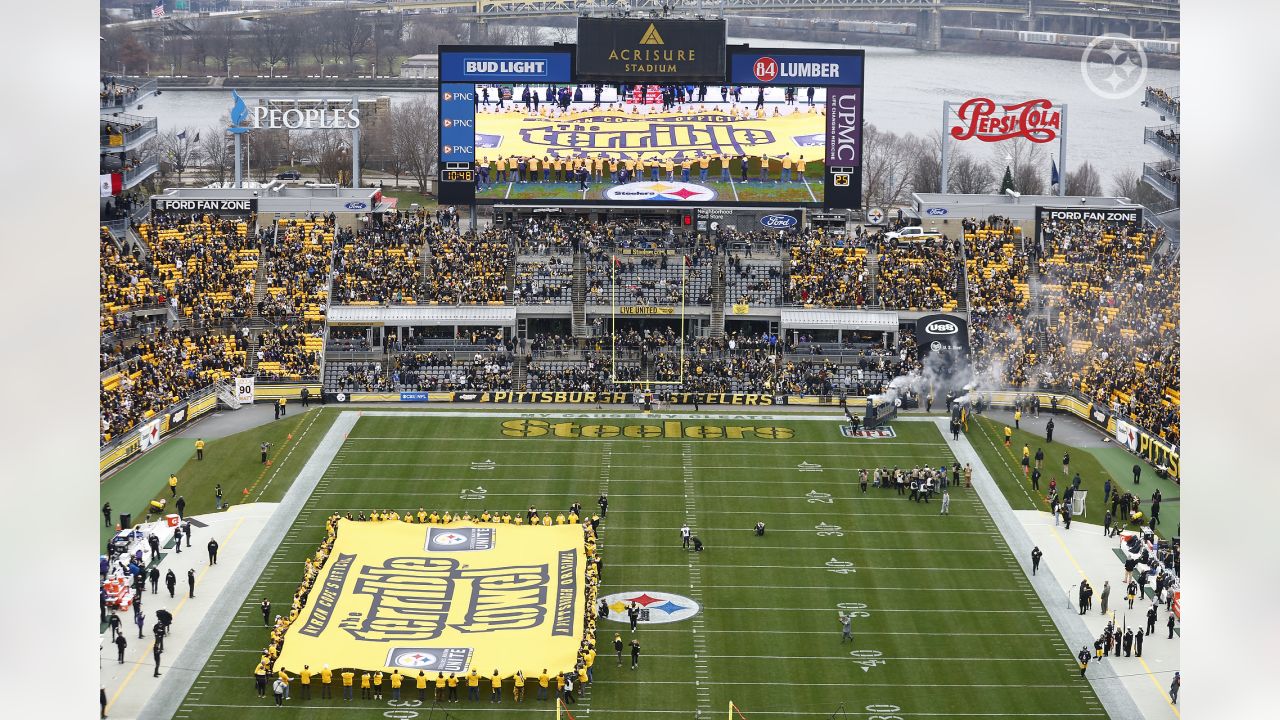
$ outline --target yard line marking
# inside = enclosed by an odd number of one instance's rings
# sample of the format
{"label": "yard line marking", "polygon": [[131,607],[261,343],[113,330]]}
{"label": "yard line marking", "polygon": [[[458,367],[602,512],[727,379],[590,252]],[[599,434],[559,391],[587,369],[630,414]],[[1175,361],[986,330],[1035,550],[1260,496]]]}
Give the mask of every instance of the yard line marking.
{"label": "yard line marking", "polygon": [[[858,571],[875,570],[900,571],[945,571],[968,572],[1008,572],[1005,568],[938,567],[916,567],[912,566],[900,567],[868,566],[859,564],[855,566]],[[774,565],[749,564],[736,565],[730,564],[705,564],[704,567],[727,569],[743,569],[747,570],[766,569],[779,569],[828,571],[829,567],[821,566]],[[611,567],[642,568],[666,568],[685,567],[678,563],[611,563]]]}
{"label": "yard line marking", "polygon": [[[693,444],[685,441],[681,448],[681,461],[686,501],[686,522],[696,528],[697,522],[695,502],[696,488],[693,473]],[[696,562],[701,553],[687,552],[686,565],[689,570],[689,585],[688,590],[692,599],[701,607],[705,607],[701,586],[701,564]],[[702,627],[703,618],[696,616],[693,626],[695,648],[704,658],[706,653],[705,634],[697,634],[697,629]],[[695,663],[695,684],[700,685],[708,683],[710,678],[705,662]],[[697,701],[697,714],[710,713],[710,697],[699,694]]]}
{"label": "yard line marking", "polygon": [[[910,716],[971,717],[1105,717],[1105,713],[1003,713],[999,712],[985,713],[973,713],[952,711],[942,712],[925,712],[911,711]],[[307,712],[329,710],[350,712],[355,711],[370,711],[384,714],[386,706],[367,706],[345,703],[336,706],[314,705],[307,705]],[[803,711],[799,710],[769,711],[752,710],[751,715],[774,715],[828,717],[833,713],[828,709],[820,711]],[[187,703],[193,707],[248,709],[261,710],[265,705],[198,703]],[[624,714],[648,713],[653,714],[677,714],[688,717],[688,709],[627,709]],[[508,707],[489,707],[484,709],[484,714],[521,713],[526,717],[532,710],[510,706]],[[850,715],[863,715],[868,714],[848,711]]]}

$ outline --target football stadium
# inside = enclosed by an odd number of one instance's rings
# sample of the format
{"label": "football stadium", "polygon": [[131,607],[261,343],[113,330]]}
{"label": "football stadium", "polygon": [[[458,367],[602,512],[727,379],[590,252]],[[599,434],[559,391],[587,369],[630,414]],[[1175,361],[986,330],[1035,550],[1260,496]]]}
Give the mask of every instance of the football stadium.
{"label": "football stadium", "polygon": [[[750,33],[751,17],[663,2],[621,12],[555,3],[411,3],[282,3],[229,22],[248,53],[262,24],[369,23],[371,41],[442,27],[419,76],[371,74],[328,83],[326,73],[232,75],[197,93],[190,76],[102,71],[100,278],[100,645],[103,718],[365,717],[768,718],[1178,718],[1181,650],[1179,113],[1176,40],[1134,35],[1133,59],[1173,62],[1175,83],[1133,88],[1135,135],[1107,131],[1118,155],[1142,153],[1132,193],[1104,192],[1084,148],[1067,156],[1067,132],[1097,132],[1055,96],[1013,95],[983,79],[923,104],[893,92],[897,58],[875,48],[898,27],[921,53],[955,42],[1051,45],[1089,56],[1072,17],[1046,13],[1041,32],[950,26],[965,13],[920,11],[918,22],[815,19],[791,9]],[[153,3],[117,23],[124,33],[202,32],[200,2]],[[936,144],[886,140],[882,118],[896,106],[943,121]],[[219,109],[196,129],[164,119],[185,93]],[[1135,27],[1169,22],[1167,3],[1136,2],[1122,11]],[[504,35],[485,21],[563,20],[555,32]],[[1043,60],[1081,84],[1076,61]],[[384,80],[410,98],[377,99]],[[974,159],[995,149],[994,171]]]}

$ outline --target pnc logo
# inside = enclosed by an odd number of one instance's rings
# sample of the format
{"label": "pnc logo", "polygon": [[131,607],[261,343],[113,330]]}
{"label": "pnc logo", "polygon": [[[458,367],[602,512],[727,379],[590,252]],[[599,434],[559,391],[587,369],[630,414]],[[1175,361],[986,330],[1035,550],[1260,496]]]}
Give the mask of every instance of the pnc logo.
{"label": "pnc logo", "polygon": [[959,328],[954,322],[946,320],[936,320],[929,323],[925,329],[927,333],[937,335],[946,335],[958,333]]}
{"label": "pnc logo", "polygon": [[662,37],[653,23],[650,24],[642,36],[639,43],[643,45],[664,45],[665,43]]}

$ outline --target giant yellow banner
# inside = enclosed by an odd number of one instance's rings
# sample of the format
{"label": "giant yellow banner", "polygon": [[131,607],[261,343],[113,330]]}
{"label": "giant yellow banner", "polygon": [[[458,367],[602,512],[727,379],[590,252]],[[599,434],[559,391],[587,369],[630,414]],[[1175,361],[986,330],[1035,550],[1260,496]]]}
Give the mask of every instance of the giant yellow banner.
{"label": "giant yellow banner", "polygon": [[825,157],[825,117],[820,111],[804,108],[790,113],[762,118],[738,117],[728,111],[713,109],[696,112],[658,112],[642,115],[618,109],[584,110],[557,119],[518,111],[476,114],[476,154],[480,164],[507,158],[542,158],[595,157],[650,160],[681,159],[709,156],[790,158],[794,160],[819,161]]}
{"label": "giant yellow banner", "polygon": [[511,677],[518,669],[535,678],[545,667],[556,673],[574,668],[583,633],[585,575],[582,525],[543,527],[462,523],[441,525],[339,520],[336,542],[297,619],[288,627],[276,667],[296,672],[304,666],[390,671],[398,668],[403,675],[466,673],[473,667],[486,678],[497,668],[502,677]]}

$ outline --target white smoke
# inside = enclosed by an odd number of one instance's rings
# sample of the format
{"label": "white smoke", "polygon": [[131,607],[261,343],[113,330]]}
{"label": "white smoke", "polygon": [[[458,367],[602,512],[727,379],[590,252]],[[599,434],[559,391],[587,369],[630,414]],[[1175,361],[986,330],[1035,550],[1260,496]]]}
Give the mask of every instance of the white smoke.
{"label": "white smoke", "polygon": [[884,392],[869,397],[875,403],[892,402],[912,396],[922,397],[932,392],[936,399],[958,388],[962,388],[971,394],[974,388],[975,381],[969,361],[955,361],[947,368],[943,356],[937,353],[932,353],[925,358],[922,368],[911,370],[906,374],[897,376],[888,382]]}

